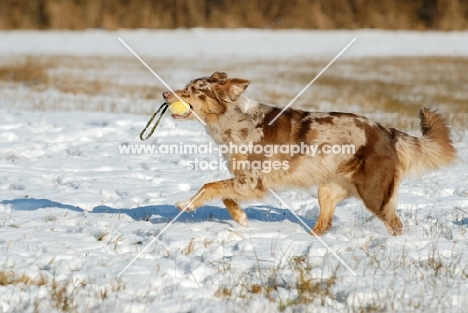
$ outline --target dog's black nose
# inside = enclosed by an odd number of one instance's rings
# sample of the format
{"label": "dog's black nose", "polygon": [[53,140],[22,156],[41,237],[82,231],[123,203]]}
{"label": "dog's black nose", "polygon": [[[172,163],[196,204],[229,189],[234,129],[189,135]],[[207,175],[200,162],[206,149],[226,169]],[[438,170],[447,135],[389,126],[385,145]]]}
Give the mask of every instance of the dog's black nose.
{"label": "dog's black nose", "polygon": [[170,92],[168,91],[166,91],[162,93],[162,95],[165,99],[166,98],[170,95]]}

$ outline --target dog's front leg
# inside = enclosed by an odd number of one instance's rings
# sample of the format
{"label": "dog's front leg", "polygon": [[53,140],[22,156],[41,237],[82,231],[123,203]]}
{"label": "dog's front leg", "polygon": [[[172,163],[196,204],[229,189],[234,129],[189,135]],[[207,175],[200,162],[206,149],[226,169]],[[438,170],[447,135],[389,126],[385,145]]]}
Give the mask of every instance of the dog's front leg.
{"label": "dog's front leg", "polygon": [[222,199],[233,219],[241,225],[246,225],[247,221],[247,218],[245,214],[239,207],[236,201],[256,199],[260,199],[264,197],[266,193],[266,189],[264,188],[260,178],[246,175],[242,175],[230,179],[209,183],[204,185],[197,194],[190,199],[177,202],[176,205],[180,210],[193,211],[206,202],[215,199]]}

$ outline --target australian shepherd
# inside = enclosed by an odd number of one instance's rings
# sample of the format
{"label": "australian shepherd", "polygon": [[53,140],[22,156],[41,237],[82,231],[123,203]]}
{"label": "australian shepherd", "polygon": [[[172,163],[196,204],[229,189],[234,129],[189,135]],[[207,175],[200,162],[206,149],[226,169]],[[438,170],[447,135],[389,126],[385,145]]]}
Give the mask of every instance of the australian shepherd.
{"label": "australian shepherd", "polygon": [[[194,210],[212,199],[221,199],[233,219],[241,225],[247,225],[247,216],[238,203],[245,200],[261,199],[271,190],[282,190],[290,188],[310,188],[317,185],[320,210],[313,232],[319,236],[331,228],[336,205],[346,198],[353,197],[360,198],[369,211],[382,220],[391,235],[401,234],[403,225],[396,213],[398,186],[403,177],[411,173],[419,174],[451,163],[456,157],[449,129],[441,115],[426,108],[419,110],[422,137],[413,137],[394,128],[387,128],[365,117],[349,113],[318,113],[289,108],[277,117],[281,109],[249,99],[243,95],[251,81],[237,78],[228,78],[225,73],[215,72],[209,77],[204,77],[193,80],[183,89],[174,92],[190,106],[191,110],[184,114],[173,114],[173,118],[194,120],[199,118],[206,123],[206,130],[217,144],[224,145],[230,144],[241,145],[251,144],[264,146],[271,145],[316,145],[319,149],[325,145],[350,145],[354,147],[353,153],[319,153],[313,156],[305,153],[291,154],[278,152],[268,156],[264,154],[235,151],[224,154],[234,178],[205,184],[197,195],[188,200],[176,202],[178,209]],[[233,163],[240,160],[249,161],[278,161],[289,166],[268,171],[247,167],[237,169]],[[180,101],[172,92],[164,92],[163,96],[168,104]]]}

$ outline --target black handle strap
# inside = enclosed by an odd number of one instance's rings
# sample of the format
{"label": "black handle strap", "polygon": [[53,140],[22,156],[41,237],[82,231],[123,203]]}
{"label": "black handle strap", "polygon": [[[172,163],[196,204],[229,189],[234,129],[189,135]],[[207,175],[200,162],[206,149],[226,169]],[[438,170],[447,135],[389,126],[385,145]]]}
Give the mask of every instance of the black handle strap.
{"label": "black handle strap", "polygon": [[[145,141],[151,137],[154,132],[156,128],[159,124],[162,117],[166,111],[169,105],[167,103],[163,103],[159,108],[152,116],[146,125],[146,126],[141,132],[139,138],[140,136],[140,140]],[[149,127],[152,122],[156,116],[161,110],[162,108],[162,111],[158,119],[147,136],[145,137],[144,138],[144,134]]]}

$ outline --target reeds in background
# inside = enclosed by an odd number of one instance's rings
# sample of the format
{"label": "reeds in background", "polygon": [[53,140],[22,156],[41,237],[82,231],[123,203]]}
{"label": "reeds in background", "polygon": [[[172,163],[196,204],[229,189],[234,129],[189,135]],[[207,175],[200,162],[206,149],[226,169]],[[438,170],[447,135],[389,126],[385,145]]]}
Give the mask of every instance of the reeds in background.
{"label": "reeds in background", "polygon": [[244,27],[257,28],[349,29],[364,28],[397,29],[410,29],[423,30],[428,29],[451,30],[468,29],[468,1],[464,0],[294,0],[287,1],[279,0],[261,0],[255,1],[237,0],[88,0],[1,0],[0,5],[0,29],[75,29],[98,28],[112,29],[123,28],[170,28],[189,27],[230,28]]}

